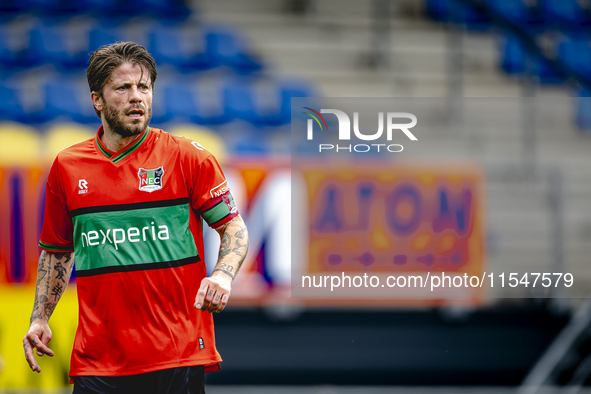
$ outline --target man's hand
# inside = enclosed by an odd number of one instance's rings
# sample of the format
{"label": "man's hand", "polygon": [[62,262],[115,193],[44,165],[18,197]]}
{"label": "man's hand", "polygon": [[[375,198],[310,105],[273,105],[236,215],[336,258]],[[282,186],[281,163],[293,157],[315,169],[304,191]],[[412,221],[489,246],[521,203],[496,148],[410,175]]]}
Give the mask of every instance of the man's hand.
{"label": "man's hand", "polygon": [[35,358],[33,349],[36,348],[37,355],[42,356],[46,354],[52,357],[54,356],[54,352],[50,349],[47,346],[51,339],[52,333],[47,323],[40,320],[37,320],[32,323],[26,335],[23,340],[23,342],[25,357],[32,371],[41,372],[41,369]]}
{"label": "man's hand", "polygon": [[195,299],[195,308],[210,312],[221,312],[225,307],[228,301],[231,290],[231,285],[243,262],[246,256],[249,243],[247,230],[242,218],[238,215],[224,225],[215,228],[221,238],[221,243],[218,261],[211,276],[203,279]]}
{"label": "man's hand", "polygon": [[219,313],[225,308],[229,298],[231,290],[231,284],[232,280],[225,274],[214,273],[211,277],[207,277],[202,280],[199,291],[197,293],[194,306],[198,309],[211,313],[215,311]]}

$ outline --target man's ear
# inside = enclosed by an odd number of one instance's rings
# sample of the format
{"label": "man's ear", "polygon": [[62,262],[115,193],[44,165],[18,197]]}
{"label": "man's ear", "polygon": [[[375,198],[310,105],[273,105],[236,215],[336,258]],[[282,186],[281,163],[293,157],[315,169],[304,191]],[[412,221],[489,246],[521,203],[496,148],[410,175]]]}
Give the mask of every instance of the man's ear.
{"label": "man's ear", "polygon": [[92,93],[91,91],[91,99],[96,110],[101,111],[103,110],[103,102],[102,98],[97,92],[93,91]]}

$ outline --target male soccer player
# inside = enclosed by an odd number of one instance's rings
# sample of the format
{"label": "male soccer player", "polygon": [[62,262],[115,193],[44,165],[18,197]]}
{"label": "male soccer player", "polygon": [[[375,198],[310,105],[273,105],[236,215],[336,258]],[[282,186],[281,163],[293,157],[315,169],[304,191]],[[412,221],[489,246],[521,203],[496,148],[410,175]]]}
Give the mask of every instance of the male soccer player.
{"label": "male soccer player", "polygon": [[[79,323],[72,352],[70,375],[74,383],[74,393],[200,393],[204,391],[204,373],[219,369],[220,357],[215,347],[212,312],[222,312],[228,301],[232,282],[246,256],[248,245],[247,230],[239,214],[220,166],[212,155],[198,143],[149,127],[152,110],[152,97],[157,74],[154,60],[144,47],[130,42],[121,42],[100,48],[91,54],[87,74],[93,105],[102,123],[95,137],[64,150],[55,159],[47,181],[44,223],[39,245],[42,250],[39,262],[36,294],[29,330],[23,341],[26,359],[33,371],[41,372],[33,354],[54,356],[48,345],[52,334],[47,322],[68,283],[75,256],[79,305]],[[211,276],[207,277],[203,255],[202,218],[221,235],[221,244],[218,262]]]}

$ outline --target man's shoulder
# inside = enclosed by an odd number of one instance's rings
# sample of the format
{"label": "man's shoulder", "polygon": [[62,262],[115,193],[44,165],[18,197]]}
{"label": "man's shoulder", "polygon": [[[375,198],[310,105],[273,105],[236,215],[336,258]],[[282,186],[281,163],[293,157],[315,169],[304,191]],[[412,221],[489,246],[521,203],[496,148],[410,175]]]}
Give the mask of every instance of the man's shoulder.
{"label": "man's shoulder", "polygon": [[161,129],[151,127],[150,131],[154,133],[157,140],[160,140],[170,148],[175,147],[180,152],[182,157],[200,162],[213,155],[198,142],[184,137],[171,134]]}
{"label": "man's shoulder", "polygon": [[90,157],[88,156],[96,152],[94,141],[94,135],[93,137],[73,145],[60,151],[57,156],[57,160],[61,163],[78,162],[81,158]]}

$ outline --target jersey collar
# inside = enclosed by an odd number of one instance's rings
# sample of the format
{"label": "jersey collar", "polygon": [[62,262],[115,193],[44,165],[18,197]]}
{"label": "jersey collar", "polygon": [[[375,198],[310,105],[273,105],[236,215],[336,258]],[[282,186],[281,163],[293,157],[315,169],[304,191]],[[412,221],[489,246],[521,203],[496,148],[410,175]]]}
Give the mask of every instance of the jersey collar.
{"label": "jersey collar", "polygon": [[149,126],[145,129],[143,133],[137,137],[132,143],[118,152],[114,152],[108,149],[102,142],[100,138],[104,132],[102,124],[98,130],[95,139],[98,149],[102,154],[108,158],[114,163],[116,163],[126,157],[138,148],[146,140],[150,130]]}

